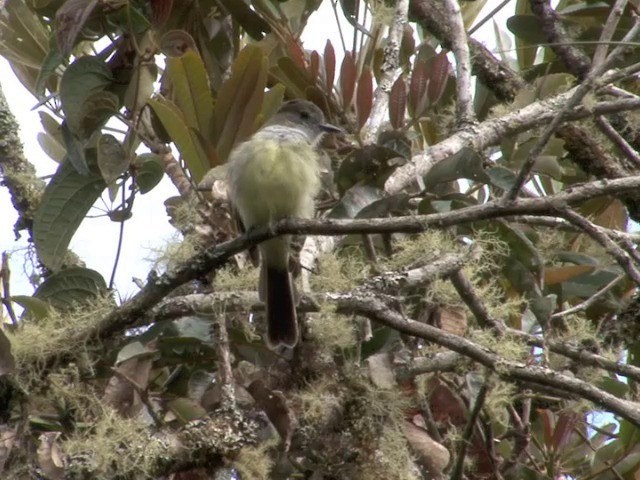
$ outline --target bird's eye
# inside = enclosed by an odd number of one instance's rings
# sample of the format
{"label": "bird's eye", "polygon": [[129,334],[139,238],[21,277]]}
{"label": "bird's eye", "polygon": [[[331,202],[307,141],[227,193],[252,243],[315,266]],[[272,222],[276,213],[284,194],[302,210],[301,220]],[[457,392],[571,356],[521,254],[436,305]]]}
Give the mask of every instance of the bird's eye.
{"label": "bird's eye", "polygon": [[301,111],[300,114],[301,119],[306,120],[308,120],[310,118],[310,114],[309,113],[305,111]]}

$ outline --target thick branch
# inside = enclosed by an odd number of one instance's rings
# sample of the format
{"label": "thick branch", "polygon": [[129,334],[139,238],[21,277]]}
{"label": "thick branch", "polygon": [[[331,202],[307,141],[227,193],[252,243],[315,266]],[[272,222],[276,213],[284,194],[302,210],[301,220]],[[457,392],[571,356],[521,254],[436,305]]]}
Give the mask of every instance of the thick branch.
{"label": "thick branch", "polygon": [[475,115],[473,103],[473,88],[471,80],[471,64],[469,47],[461,10],[457,0],[443,0],[445,10],[450,22],[451,29],[450,32],[451,48],[456,61],[456,90],[457,102],[456,106],[458,127],[462,127],[468,124],[473,123],[475,119]]}
{"label": "thick branch", "polygon": [[381,67],[382,72],[382,76],[376,89],[371,113],[363,128],[362,139],[364,144],[371,144],[375,142],[382,126],[388,114],[389,106],[389,97],[391,89],[395,80],[399,64],[400,50],[403,32],[407,22],[409,4],[409,0],[398,0],[396,4],[394,20],[391,26],[386,47],[384,51],[384,60]]}
{"label": "thick branch", "polygon": [[516,215],[550,215],[569,205],[599,196],[620,194],[640,188],[640,175],[617,180],[591,182],[548,197],[520,199],[506,205],[493,202],[444,213],[388,218],[346,220],[324,219],[311,220],[287,219],[266,227],[253,230],[247,234],[199,253],[173,270],[160,276],[151,273],[145,286],[129,301],[100,320],[91,332],[81,332],[83,338],[106,338],[132,327],[171,291],[190,280],[202,277],[225,264],[230,257],[263,241],[281,234],[338,235],[353,233],[419,233],[434,228],[443,228],[477,221]]}
{"label": "thick branch", "polygon": [[36,175],[35,167],[25,158],[22,145],[19,137],[17,121],[10,110],[3,92],[0,87],[0,173],[3,177],[2,184],[8,188],[13,206],[18,213],[19,217],[14,227],[16,234],[23,229],[31,230],[34,214],[44,190],[45,183]]}
{"label": "thick branch", "polygon": [[[390,193],[397,193],[413,183],[416,178],[424,176],[437,163],[457,153],[464,147],[469,147],[479,152],[491,146],[496,145],[504,138],[547,124],[557,116],[576,92],[576,88],[551,98],[534,103],[524,108],[498,118],[487,120],[472,128],[457,132],[441,142],[412,157],[411,162],[397,169],[385,183],[385,190]],[[596,103],[593,107],[588,109],[581,105],[567,112],[563,117],[565,121],[577,120],[592,116],[640,108],[640,101],[636,99],[623,99],[619,100]]]}
{"label": "thick branch", "polygon": [[581,80],[586,77],[591,67],[591,61],[589,57],[577,47],[570,36],[566,33],[559,17],[548,0],[530,0],[531,9],[538,18],[540,20],[542,31],[554,52],[563,62],[568,71]]}

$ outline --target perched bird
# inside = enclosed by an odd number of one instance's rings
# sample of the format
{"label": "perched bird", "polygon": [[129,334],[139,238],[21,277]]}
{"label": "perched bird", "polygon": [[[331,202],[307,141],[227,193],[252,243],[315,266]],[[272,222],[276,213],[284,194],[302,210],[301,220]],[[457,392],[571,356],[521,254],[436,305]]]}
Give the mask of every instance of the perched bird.
{"label": "perched bird", "polygon": [[[314,199],[320,188],[320,184],[317,145],[324,134],[341,132],[339,128],[324,122],[324,116],[321,110],[311,102],[303,100],[292,100],[284,103],[275,115],[259,130],[246,141],[238,145],[230,154],[227,178],[230,201],[237,212],[245,229],[250,230],[288,217],[311,218],[314,214]],[[291,235],[284,235],[264,242],[259,246],[261,265],[259,289],[260,300],[265,301],[268,331],[267,342],[272,349],[281,345],[294,347],[298,339],[296,304],[289,264]]]}

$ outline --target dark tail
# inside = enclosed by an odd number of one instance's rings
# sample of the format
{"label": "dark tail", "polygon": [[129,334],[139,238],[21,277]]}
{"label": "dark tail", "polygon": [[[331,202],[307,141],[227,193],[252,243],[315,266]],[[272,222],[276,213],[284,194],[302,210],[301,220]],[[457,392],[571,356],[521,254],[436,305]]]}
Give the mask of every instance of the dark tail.
{"label": "dark tail", "polygon": [[288,270],[264,265],[262,274],[265,276],[261,279],[262,287],[266,287],[265,297],[267,312],[266,311],[268,325],[267,336],[268,344],[270,348],[275,348],[281,345],[292,347],[296,345],[298,338],[298,328],[294,294],[291,275]]}

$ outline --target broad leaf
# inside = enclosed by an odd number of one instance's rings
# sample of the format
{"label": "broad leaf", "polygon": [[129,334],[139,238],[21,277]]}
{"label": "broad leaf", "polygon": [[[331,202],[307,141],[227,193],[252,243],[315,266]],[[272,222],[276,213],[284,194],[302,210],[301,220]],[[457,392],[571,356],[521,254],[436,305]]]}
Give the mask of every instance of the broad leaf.
{"label": "broad leaf", "polygon": [[166,100],[156,99],[150,99],[148,103],[161,121],[163,126],[178,149],[186,164],[193,179],[196,183],[200,181],[211,166],[207,155],[198,137],[193,130],[188,127],[187,122],[181,111],[172,103]]}
{"label": "broad leaf", "polygon": [[20,295],[10,297],[12,301],[16,303],[23,307],[28,314],[34,319],[39,320],[45,318],[49,315],[50,311],[49,305],[44,301],[38,298],[32,296]]}
{"label": "broad leaf", "polygon": [[460,179],[467,179],[484,183],[490,183],[491,179],[482,166],[483,161],[481,156],[473,150],[465,147],[455,154],[445,160],[434,165],[425,178],[425,185],[428,190],[439,183],[448,182]]}
{"label": "broad leaf", "polygon": [[34,295],[38,299],[45,301],[58,310],[65,310],[79,305],[104,294],[107,290],[106,282],[100,274],[94,270],[80,267],[72,267],[56,273],[47,278],[43,284],[39,286]]}
{"label": "broad leaf", "polygon": [[112,184],[121,175],[128,170],[129,163],[129,159],[122,145],[113,135],[108,134],[104,134],[99,137],[97,148],[97,163],[105,183]]}
{"label": "broad leaf", "polygon": [[165,172],[162,160],[159,156],[151,153],[143,154],[137,156],[134,162],[135,168],[135,178],[136,184],[142,194],[148,193],[150,191],[162,180]]}
{"label": "broad leaf", "polygon": [[189,127],[198,131],[206,138],[210,138],[213,132],[213,100],[209,83],[203,61],[195,50],[187,50],[181,57],[167,57],[167,74],[171,82],[174,101],[183,114]]}
{"label": "broad leaf", "polygon": [[253,133],[256,118],[261,110],[267,79],[267,59],[260,47],[248,44],[239,54],[231,69],[231,75],[220,88],[215,109],[216,143],[216,150],[219,161],[225,162],[231,150],[236,143],[244,140]]}
{"label": "broad leaf", "polygon": [[38,257],[47,267],[55,271],[59,269],[63,262],[69,244],[78,227],[91,207],[99,197],[106,185],[101,176],[95,170],[86,175],[81,175],[70,165],[69,161],[65,161],[60,166],[45,190],[40,205],[35,214],[33,228],[34,241]]}
{"label": "broad leaf", "polygon": [[111,84],[113,80],[111,72],[105,62],[97,57],[91,56],[77,58],[65,71],[60,82],[60,99],[66,120],[72,133],[79,136],[81,133],[82,111],[84,103],[90,96],[105,89]]}

